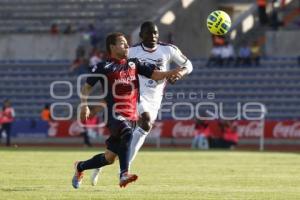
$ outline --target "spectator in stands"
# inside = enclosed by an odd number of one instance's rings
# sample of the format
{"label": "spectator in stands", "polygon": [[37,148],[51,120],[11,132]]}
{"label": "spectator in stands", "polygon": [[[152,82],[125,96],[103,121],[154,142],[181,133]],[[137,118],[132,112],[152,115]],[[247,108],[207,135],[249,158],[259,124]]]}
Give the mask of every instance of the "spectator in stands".
{"label": "spectator in stands", "polygon": [[70,72],[73,72],[79,75],[83,74],[88,72],[89,61],[85,58],[85,50],[84,46],[80,45],[79,45],[76,50],[76,58],[73,62],[70,68]]}
{"label": "spectator in stands", "polygon": [[208,140],[210,149],[211,148],[220,148],[222,141],[223,138],[222,123],[221,121],[211,121],[210,124],[210,128],[212,128],[209,135]]}
{"label": "spectator in stands", "polygon": [[248,45],[246,43],[242,45],[239,49],[238,57],[236,63],[237,67],[239,65],[250,65],[251,63],[251,51]]}
{"label": "spectator in stands", "polygon": [[258,8],[258,12],[260,24],[262,25],[266,25],[268,22],[268,17],[266,12],[267,0],[256,0]]}
{"label": "spectator in stands", "polygon": [[75,57],[76,55],[76,58],[81,58],[85,57],[86,51],[84,46],[83,45],[79,45],[76,49],[75,55],[76,53]]}
{"label": "spectator in stands", "polygon": [[278,27],[283,26],[283,21],[280,19],[278,11],[279,10],[280,2],[276,1],[278,0],[273,0],[272,3],[272,11],[270,17],[270,26],[271,26],[273,30],[277,31],[278,29]]}
{"label": "spectator in stands", "polygon": [[212,42],[214,46],[221,46],[225,45],[225,40],[226,42],[225,36],[212,35]]}
{"label": "spectator in stands", "polygon": [[221,51],[220,55],[221,59],[220,58],[221,65],[230,66],[234,61],[234,49],[232,44],[231,44],[227,41],[226,40],[224,46],[221,47]]}
{"label": "spectator in stands", "polygon": [[91,56],[89,60],[89,65],[91,66],[96,64],[100,62],[102,62],[104,56],[102,52],[97,48],[96,48],[92,50]]}
{"label": "spectator in stands", "polygon": [[221,144],[221,148],[225,148],[234,149],[238,142],[238,135],[236,127],[234,126],[232,122],[228,121],[225,121],[223,125],[223,132],[224,134],[223,139]]}
{"label": "spectator in stands", "polygon": [[219,127],[215,133],[211,134],[210,133],[211,137],[209,139],[209,144],[210,148],[217,148],[232,149],[237,145],[238,141],[238,135],[235,127],[232,122],[228,121],[217,121],[219,122],[215,124]]}
{"label": "spectator in stands", "polygon": [[209,125],[206,121],[198,120],[197,119],[194,134],[194,138],[192,142],[191,148],[194,149],[209,149],[209,146],[208,139],[210,135],[210,130]]}
{"label": "spectator in stands", "polygon": [[87,129],[84,127],[80,126],[79,122],[75,119],[71,125],[70,124],[69,130],[69,134],[72,136],[79,136],[83,137],[84,143],[84,145],[88,147],[92,147],[92,144],[91,144]]}
{"label": "spectator in stands", "polygon": [[97,48],[97,46],[99,42],[96,29],[94,25],[93,24],[89,24],[88,26],[88,30],[87,32],[89,36],[90,43],[93,48]]}
{"label": "spectator in stands", "polygon": [[261,65],[260,64],[261,50],[259,45],[257,41],[254,41],[251,46],[251,55],[252,63],[253,63],[257,66]]}
{"label": "spectator in stands", "polygon": [[49,122],[51,117],[50,109],[50,105],[49,104],[45,104],[45,106],[41,113],[41,119],[45,121]]}
{"label": "spectator in stands", "polygon": [[74,73],[78,75],[79,75],[83,74],[88,73],[89,61],[88,59],[84,58],[78,58],[74,60],[70,68],[70,72]]}
{"label": "spectator in stands", "polygon": [[217,65],[221,65],[221,55],[222,47],[218,45],[215,45],[211,50],[211,51],[208,61],[206,65],[207,67]]}
{"label": "spectator in stands", "polygon": [[99,129],[98,125],[100,122],[100,120],[98,116],[92,116],[88,118],[85,122],[85,124],[89,139],[90,138],[96,138],[100,133],[99,134]]}
{"label": "spectator in stands", "polygon": [[50,118],[48,122],[49,127],[48,130],[48,135],[49,137],[53,137],[57,135],[58,131],[58,129],[59,123],[52,118],[50,114]]}
{"label": "spectator in stands", "polygon": [[75,33],[75,30],[74,30],[72,25],[70,24],[68,24],[65,29],[64,28],[63,34],[70,34]]}
{"label": "spectator in stands", "polygon": [[50,30],[50,34],[53,35],[57,35],[59,32],[58,25],[55,23],[54,22],[51,26]]}
{"label": "spectator in stands", "polygon": [[11,125],[14,120],[15,116],[15,112],[11,104],[10,100],[6,99],[8,100],[4,100],[3,105],[3,110],[1,116],[1,123],[2,125],[0,131],[0,136],[1,138],[2,134],[4,130],[6,134],[6,146],[10,146],[11,144],[10,137],[11,139]]}
{"label": "spectator in stands", "polygon": [[225,37],[222,36],[212,35],[212,39],[213,47],[211,50],[211,51],[208,62],[207,62],[206,66],[217,65],[222,65],[221,52],[222,54],[222,48],[225,44]]}

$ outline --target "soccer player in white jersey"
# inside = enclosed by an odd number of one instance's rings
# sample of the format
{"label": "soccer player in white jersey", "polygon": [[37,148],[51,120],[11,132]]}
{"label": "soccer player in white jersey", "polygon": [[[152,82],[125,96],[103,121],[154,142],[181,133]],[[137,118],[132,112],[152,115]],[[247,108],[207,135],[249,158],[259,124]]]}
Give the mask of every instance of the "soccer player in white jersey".
{"label": "soccer player in white jersey", "polygon": [[[170,83],[174,83],[186,75],[190,73],[193,69],[192,63],[181,52],[176,46],[159,42],[159,32],[157,26],[153,22],[147,21],[142,24],[140,30],[140,37],[142,42],[135,45],[129,49],[129,58],[138,58],[140,61],[154,64],[159,67],[161,71],[166,71],[170,69],[169,65],[173,62],[181,67],[180,75],[172,78],[168,80]],[[164,89],[167,80],[158,81],[154,81],[144,76],[139,76],[139,83],[140,99],[138,106],[139,119],[137,128],[134,130],[130,150],[130,164],[133,161],[137,153],[143,144],[147,135],[150,131],[155,120],[156,120],[163,96]],[[91,179],[91,184],[96,186],[100,169],[95,169],[92,174]]]}

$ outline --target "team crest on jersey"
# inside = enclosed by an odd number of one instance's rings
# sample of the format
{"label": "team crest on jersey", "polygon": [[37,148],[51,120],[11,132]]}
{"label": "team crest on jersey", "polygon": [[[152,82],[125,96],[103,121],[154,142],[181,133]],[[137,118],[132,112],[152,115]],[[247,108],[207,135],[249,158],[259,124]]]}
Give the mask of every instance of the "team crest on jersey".
{"label": "team crest on jersey", "polygon": [[149,80],[148,83],[149,84],[151,85],[154,84],[154,80]]}
{"label": "team crest on jersey", "polygon": [[132,69],[135,69],[136,67],[134,62],[128,62],[128,66]]}
{"label": "team crest on jersey", "polygon": [[157,82],[153,80],[148,80],[145,85],[147,87],[151,88],[155,88],[157,84]]}

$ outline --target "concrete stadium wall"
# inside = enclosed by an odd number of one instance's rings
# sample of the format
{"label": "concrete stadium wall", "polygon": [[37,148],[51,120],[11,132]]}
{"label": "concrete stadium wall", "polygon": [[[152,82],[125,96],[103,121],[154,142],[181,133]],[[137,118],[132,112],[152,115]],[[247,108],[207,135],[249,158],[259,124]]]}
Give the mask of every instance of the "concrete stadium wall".
{"label": "concrete stadium wall", "polygon": [[174,35],[174,44],[178,46],[188,57],[194,58],[208,56],[210,52],[212,46],[211,35],[208,31],[206,25],[206,20],[209,13],[217,9],[217,5],[215,0],[199,0],[195,1],[186,9],[182,7],[181,2],[171,9],[176,13],[176,18],[173,24],[169,25],[159,24],[160,32],[162,38],[166,38],[166,35],[171,31]]}
{"label": "concrete stadium wall", "polygon": [[266,51],[266,55],[269,56],[300,56],[300,44],[299,39],[300,31],[268,31],[266,34],[266,46],[265,44]]}
{"label": "concrete stadium wall", "polygon": [[80,41],[81,37],[79,34],[69,35],[57,35],[53,36],[48,34],[5,34],[0,36],[0,60],[38,60],[64,60],[66,59],[70,60],[75,58],[75,51]]}
{"label": "concrete stadium wall", "polygon": [[[159,10],[156,16],[149,20],[155,21],[158,26],[160,33],[160,40],[167,42],[167,36],[169,32],[172,32],[174,37],[174,44],[180,48],[184,54],[191,58],[196,58],[201,57],[208,56],[212,46],[211,36],[206,27],[206,19],[209,13],[217,9],[217,5],[216,0],[197,0],[192,3],[187,9],[183,8],[181,1],[177,1],[173,0],[171,6],[167,5]],[[168,11],[172,11],[176,16],[176,18],[172,24],[168,25],[162,24],[160,21],[161,17]],[[137,25],[137,29],[132,32],[131,37],[133,43],[139,42],[139,25]]]}

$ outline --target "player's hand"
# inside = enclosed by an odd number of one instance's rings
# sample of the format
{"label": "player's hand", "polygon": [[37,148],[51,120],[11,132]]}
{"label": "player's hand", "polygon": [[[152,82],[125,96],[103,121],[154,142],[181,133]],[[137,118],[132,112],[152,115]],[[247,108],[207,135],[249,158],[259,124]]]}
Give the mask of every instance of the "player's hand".
{"label": "player's hand", "polygon": [[173,84],[175,84],[177,80],[175,78],[169,77],[171,78],[167,79],[168,83]]}
{"label": "player's hand", "polygon": [[90,110],[88,106],[82,106],[81,109],[80,113],[80,117],[81,121],[85,121],[89,118],[90,114]]}
{"label": "player's hand", "polygon": [[176,71],[176,73],[169,77],[168,80],[169,83],[173,84],[177,81],[181,79],[182,79],[185,74],[185,69],[179,67],[175,69]]}

